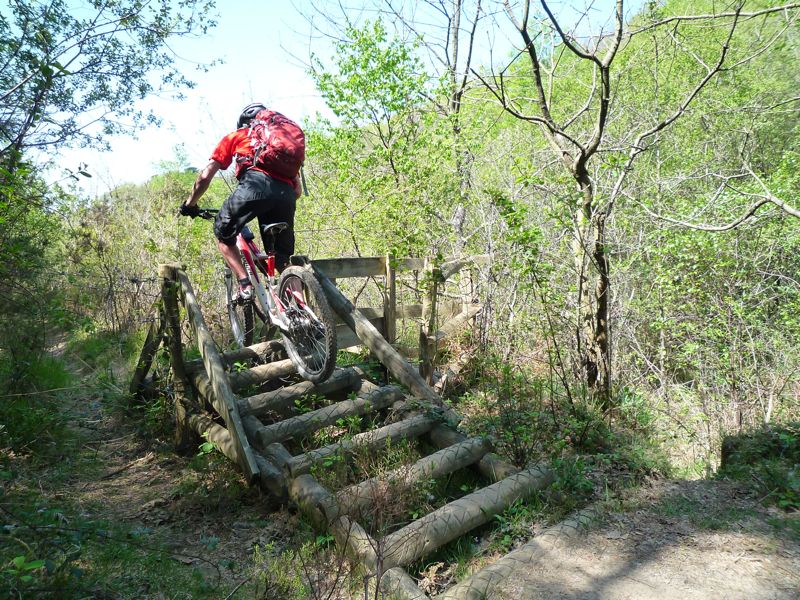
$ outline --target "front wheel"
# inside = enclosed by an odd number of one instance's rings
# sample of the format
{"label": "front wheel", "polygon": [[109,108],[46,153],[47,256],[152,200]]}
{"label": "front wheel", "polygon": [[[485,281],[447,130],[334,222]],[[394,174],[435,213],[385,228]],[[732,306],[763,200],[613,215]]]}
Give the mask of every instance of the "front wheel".
{"label": "front wheel", "polygon": [[226,299],[226,308],[232,334],[237,347],[241,348],[252,345],[254,340],[254,332],[255,326],[253,300],[252,299],[242,302],[236,297],[238,290],[238,284],[234,282],[234,279],[231,272],[226,270],[225,277]]}
{"label": "front wheel", "polygon": [[286,320],[288,324],[288,332],[283,335],[287,353],[297,368],[300,375],[312,383],[320,383],[328,378],[334,369],[336,356],[336,334],[333,313],[320,285],[311,272],[302,267],[290,266],[283,271],[279,283],[279,295]]}

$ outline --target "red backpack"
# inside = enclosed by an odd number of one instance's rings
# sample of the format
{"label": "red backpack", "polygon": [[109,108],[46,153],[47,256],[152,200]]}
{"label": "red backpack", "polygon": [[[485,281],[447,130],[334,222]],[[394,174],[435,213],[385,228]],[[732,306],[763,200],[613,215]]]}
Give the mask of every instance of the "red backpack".
{"label": "red backpack", "polygon": [[305,156],[305,139],[304,132],[297,124],[280,113],[265,109],[258,112],[250,124],[248,133],[253,153],[253,160],[254,166],[281,177],[291,179],[298,174],[303,164]]}

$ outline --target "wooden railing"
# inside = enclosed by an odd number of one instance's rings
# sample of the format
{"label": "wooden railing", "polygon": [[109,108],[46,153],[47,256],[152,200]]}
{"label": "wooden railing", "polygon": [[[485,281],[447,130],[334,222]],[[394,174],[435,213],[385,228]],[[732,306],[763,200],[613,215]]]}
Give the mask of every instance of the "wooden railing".
{"label": "wooden railing", "polygon": [[[440,298],[440,293],[445,283],[468,266],[477,266],[489,264],[492,258],[489,254],[446,260],[440,263],[424,258],[362,257],[312,260],[312,267],[333,281],[348,278],[371,278],[382,281],[383,306],[359,307],[360,311],[390,344],[397,342],[397,324],[399,320],[411,319],[420,320],[418,356],[420,360],[420,372],[427,381],[431,382],[438,344],[458,332],[481,311],[482,305],[463,295],[457,300]],[[424,291],[421,303],[397,304],[397,277],[415,272],[423,284]],[[338,346],[342,349],[362,343],[353,331],[343,323],[337,329]]]}

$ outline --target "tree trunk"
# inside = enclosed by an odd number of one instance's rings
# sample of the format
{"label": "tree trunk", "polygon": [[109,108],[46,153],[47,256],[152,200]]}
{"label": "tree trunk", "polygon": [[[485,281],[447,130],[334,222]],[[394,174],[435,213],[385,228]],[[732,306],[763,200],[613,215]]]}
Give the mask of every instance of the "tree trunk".
{"label": "tree trunk", "polygon": [[576,329],[577,346],[583,377],[592,399],[598,401],[603,410],[609,408],[611,398],[610,353],[608,311],[608,297],[610,289],[610,267],[605,242],[605,212],[597,210],[592,182],[587,172],[581,169],[575,173],[581,194],[576,220],[576,233],[573,251],[578,281],[578,302],[577,311],[578,321]]}

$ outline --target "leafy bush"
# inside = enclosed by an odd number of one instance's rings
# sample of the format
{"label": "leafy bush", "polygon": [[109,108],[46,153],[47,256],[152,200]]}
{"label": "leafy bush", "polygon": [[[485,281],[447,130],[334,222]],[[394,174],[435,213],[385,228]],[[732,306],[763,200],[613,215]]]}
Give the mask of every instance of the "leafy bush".
{"label": "leafy bush", "polygon": [[58,413],[54,393],[48,393],[48,390],[56,390],[69,386],[72,378],[60,360],[46,355],[31,358],[25,361],[15,360],[6,360],[0,354],[0,380],[7,380],[9,371],[14,371],[20,382],[18,386],[1,388],[5,396],[0,402],[0,447],[12,449],[19,452],[27,452],[41,448],[46,443],[58,438],[63,430],[63,417]]}
{"label": "leafy bush", "polygon": [[784,426],[750,432],[726,438],[722,446],[722,462],[718,475],[745,482],[766,502],[771,503],[787,510],[800,509],[800,424],[795,423]]}

